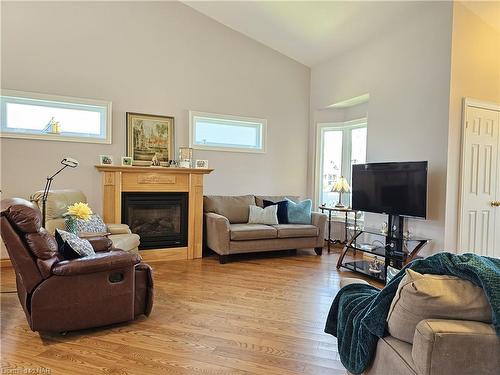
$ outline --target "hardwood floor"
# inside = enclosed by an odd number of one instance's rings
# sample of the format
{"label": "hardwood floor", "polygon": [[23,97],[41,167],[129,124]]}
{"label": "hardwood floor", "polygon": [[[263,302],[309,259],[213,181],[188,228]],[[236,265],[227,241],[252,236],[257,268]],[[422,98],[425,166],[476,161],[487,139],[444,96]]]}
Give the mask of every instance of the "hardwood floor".
{"label": "hardwood floor", "polygon": [[213,257],[190,261],[173,261],[153,264],[156,296],[153,312],[149,318],[142,318],[133,322],[102,328],[69,333],[65,336],[57,334],[41,334],[30,331],[16,293],[7,293],[16,289],[12,269],[2,269],[1,320],[1,373],[76,374],[256,374],[268,375],[299,374],[345,374],[337,353],[336,339],[323,332],[326,316],[342,277],[357,277],[348,271],[338,273],[335,268],[338,253],[315,255],[313,251],[303,250],[295,256],[247,259],[222,265]]}

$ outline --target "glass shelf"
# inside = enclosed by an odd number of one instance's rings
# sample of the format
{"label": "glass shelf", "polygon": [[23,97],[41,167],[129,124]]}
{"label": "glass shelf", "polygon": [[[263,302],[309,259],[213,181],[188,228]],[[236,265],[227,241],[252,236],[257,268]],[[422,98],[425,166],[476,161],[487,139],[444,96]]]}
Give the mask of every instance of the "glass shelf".
{"label": "glass shelf", "polygon": [[356,272],[360,273],[377,280],[381,282],[385,283],[385,270],[383,267],[380,273],[374,273],[369,270],[370,266],[370,262],[365,260],[361,260],[357,261],[347,262],[343,264],[342,263],[342,267],[350,270]]}
{"label": "glass shelf", "polygon": [[352,244],[348,246],[350,250],[360,251],[369,254],[382,257],[383,258],[393,259],[399,261],[405,260],[408,254],[406,253],[396,254],[390,250],[386,250],[386,246],[375,246],[368,244],[359,243],[357,244]]}
{"label": "glass shelf", "polygon": [[355,228],[352,226],[348,226],[348,230],[355,231],[360,231],[374,235],[382,236],[387,238],[399,240],[403,240],[409,242],[426,242],[430,241],[430,239],[418,236],[412,236],[408,238],[406,238],[403,236],[399,236],[394,234],[389,236],[388,234],[384,233],[382,233],[380,229],[367,227],[362,228],[358,227],[359,228]]}

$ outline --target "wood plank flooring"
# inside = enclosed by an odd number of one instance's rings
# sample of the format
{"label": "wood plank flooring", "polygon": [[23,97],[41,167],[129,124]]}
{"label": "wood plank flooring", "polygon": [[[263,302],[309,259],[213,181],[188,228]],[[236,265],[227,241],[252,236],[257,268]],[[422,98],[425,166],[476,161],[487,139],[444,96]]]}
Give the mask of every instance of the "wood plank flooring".
{"label": "wood plank flooring", "polygon": [[295,256],[244,259],[221,266],[214,256],[192,261],[173,261],[153,264],[156,296],[153,312],[149,318],[142,318],[133,322],[102,328],[68,333],[65,337],[58,334],[41,334],[30,331],[16,293],[7,293],[15,290],[14,272],[10,269],[2,269],[1,293],[1,373],[74,374],[249,374],[273,375],[294,374],[346,374],[339,360],[335,338],[322,332],[332,299],[339,289],[339,282],[342,277],[356,277],[349,271],[337,272],[335,268],[338,252],[316,257],[313,251],[303,250]]}

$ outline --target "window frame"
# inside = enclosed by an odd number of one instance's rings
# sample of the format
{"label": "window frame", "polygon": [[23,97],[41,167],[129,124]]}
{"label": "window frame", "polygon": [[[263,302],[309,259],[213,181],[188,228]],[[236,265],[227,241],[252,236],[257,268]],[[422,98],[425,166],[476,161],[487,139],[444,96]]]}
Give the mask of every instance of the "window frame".
{"label": "window frame", "polygon": [[[39,93],[2,89],[1,92],[1,101],[0,106],[1,112],[0,123],[0,138],[27,139],[85,143],[112,144],[112,102],[100,100],[92,99],[71,97]],[[56,108],[65,108],[64,104],[85,106],[85,105],[105,107],[105,126],[103,127],[105,132],[105,137],[91,136],[79,136],[78,133],[54,134],[32,131],[34,132],[28,132],[4,131],[7,129],[6,122],[6,113],[5,108],[7,103],[11,103],[30,104],[22,99],[31,100],[37,100],[54,102]],[[4,97],[10,97],[20,100],[4,100]],[[58,107],[57,103],[61,103]]]}
{"label": "window frame", "polygon": [[[267,120],[262,118],[245,117],[241,116],[220,114],[206,112],[194,111],[189,110],[189,146],[194,149],[200,150],[211,151],[238,152],[245,153],[266,153],[267,145]],[[260,124],[260,128],[261,148],[232,147],[204,145],[195,143],[195,138],[196,134],[195,129],[195,117],[203,117],[223,120],[256,123]]]}
{"label": "window frame", "polygon": [[366,117],[358,119],[344,122],[327,122],[317,123],[316,158],[314,190],[316,204],[321,206],[322,192],[323,161],[324,139],[324,132],[331,130],[342,130],[342,153],[341,176],[345,177],[350,183],[352,171],[350,167],[352,160],[352,129],[367,128],[368,123]]}

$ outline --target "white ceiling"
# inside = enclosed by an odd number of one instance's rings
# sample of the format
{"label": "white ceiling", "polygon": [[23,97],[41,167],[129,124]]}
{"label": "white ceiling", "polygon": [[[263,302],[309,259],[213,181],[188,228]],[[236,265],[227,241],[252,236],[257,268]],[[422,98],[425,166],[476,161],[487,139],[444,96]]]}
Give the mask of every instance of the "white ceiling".
{"label": "white ceiling", "polygon": [[324,61],[372,38],[397,23],[404,22],[425,6],[426,2],[412,1],[393,2],[355,1],[236,1],[184,1],[185,4],[217,21],[262,43],[308,66],[313,66]]}

